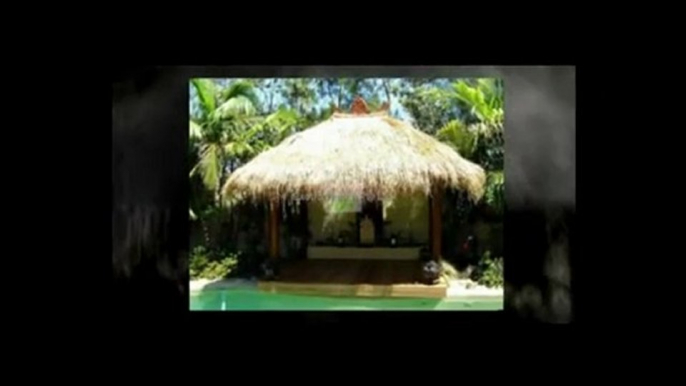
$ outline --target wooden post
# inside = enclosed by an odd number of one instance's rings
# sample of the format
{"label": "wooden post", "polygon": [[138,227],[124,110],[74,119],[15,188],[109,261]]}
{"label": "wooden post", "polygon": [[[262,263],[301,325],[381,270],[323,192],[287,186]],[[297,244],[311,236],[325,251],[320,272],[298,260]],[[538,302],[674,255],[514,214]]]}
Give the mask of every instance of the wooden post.
{"label": "wooden post", "polygon": [[431,251],[433,260],[439,261],[441,256],[442,242],[441,243],[442,229],[441,213],[442,211],[442,191],[438,188],[432,189],[431,212]]}
{"label": "wooden post", "polygon": [[429,237],[429,251],[432,257],[433,255],[433,200],[431,196],[429,196],[428,199],[428,203],[429,213],[428,217]]}
{"label": "wooden post", "polygon": [[269,256],[272,260],[278,258],[279,254],[279,223],[278,219],[279,211],[279,201],[273,201],[269,203],[270,208],[269,219]]}
{"label": "wooden post", "polygon": [[264,220],[264,234],[265,238],[264,240],[267,252],[269,252],[270,238],[270,223],[271,221],[270,204],[268,201],[264,207],[263,206]]}
{"label": "wooden post", "polygon": [[304,200],[300,200],[301,209],[300,209],[302,232],[303,243],[301,246],[302,250],[301,251],[301,258],[306,259],[307,257],[307,253],[310,240],[309,239],[309,216],[308,201]]}

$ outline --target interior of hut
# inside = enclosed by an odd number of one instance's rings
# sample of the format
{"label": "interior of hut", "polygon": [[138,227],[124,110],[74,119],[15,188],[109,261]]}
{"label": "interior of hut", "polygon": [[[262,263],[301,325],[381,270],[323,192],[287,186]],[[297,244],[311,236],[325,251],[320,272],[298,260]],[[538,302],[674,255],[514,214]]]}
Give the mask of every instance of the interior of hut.
{"label": "interior of hut", "polygon": [[428,244],[428,219],[429,214],[427,197],[420,195],[398,196],[391,199],[373,201],[369,201],[352,198],[336,198],[320,201],[311,201],[307,203],[308,209],[309,244],[315,246],[368,247],[419,247]]}

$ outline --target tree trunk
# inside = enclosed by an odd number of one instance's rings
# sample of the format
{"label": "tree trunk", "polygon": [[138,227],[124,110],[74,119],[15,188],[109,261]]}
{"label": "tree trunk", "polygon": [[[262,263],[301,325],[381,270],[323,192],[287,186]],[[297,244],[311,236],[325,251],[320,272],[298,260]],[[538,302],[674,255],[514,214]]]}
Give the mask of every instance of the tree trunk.
{"label": "tree trunk", "polygon": [[341,109],[341,101],[343,93],[343,85],[342,85],[339,80],[338,85],[339,88],[337,106],[335,106],[339,109]]}
{"label": "tree trunk", "polygon": [[269,95],[268,112],[270,115],[273,111],[273,98],[275,91],[275,82],[276,81],[272,80],[270,82],[270,92],[268,93]]}
{"label": "tree trunk", "polygon": [[386,94],[387,100],[388,105],[390,110],[391,102],[391,96],[389,82],[388,80],[382,80],[382,84]]}
{"label": "tree trunk", "polygon": [[223,148],[220,148],[220,168],[218,182],[215,193],[215,201],[218,207],[222,208],[221,191],[222,187],[225,179],[226,161]]}
{"label": "tree trunk", "polygon": [[353,85],[351,94],[353,94],[352,96],[353,100],[352,98],[353,101],[359,92],[359,84],[361,83],[362,79],[358,79],[360,78],[356,79]]}
{"label": "tree trunk", "polygon": [[208,228],[207,221],[206,219],[202,219],[201,222],[205,244],[206,247],[209,248],[211,239],[210,237],[210,233]]}

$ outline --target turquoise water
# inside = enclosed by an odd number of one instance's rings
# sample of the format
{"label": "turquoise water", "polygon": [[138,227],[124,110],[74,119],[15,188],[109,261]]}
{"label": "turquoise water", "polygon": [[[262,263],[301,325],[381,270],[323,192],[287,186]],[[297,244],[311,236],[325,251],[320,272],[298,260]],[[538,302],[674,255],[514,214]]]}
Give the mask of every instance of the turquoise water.
{"label": "turquoise water", "polygon": [[480,298],[460,299],[455,298],[433,299],[398,298],[360,298],[324,297],[300,295],[274,294],[248,289],[231,289],[227,290],[209,290],[197,293],[192,293],[190,297],[190,310],[245,310],[329,310],[333,311],[348,310],[354,311],[359,310],[470,310],[478,311],[503,309],[503,298]]}

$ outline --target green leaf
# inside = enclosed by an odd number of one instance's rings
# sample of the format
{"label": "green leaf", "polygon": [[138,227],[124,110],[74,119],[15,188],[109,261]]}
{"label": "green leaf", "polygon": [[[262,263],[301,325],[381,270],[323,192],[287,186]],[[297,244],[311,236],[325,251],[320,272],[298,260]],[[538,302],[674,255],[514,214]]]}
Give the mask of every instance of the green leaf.
{"label": "green leaf", "polygon": [[290,126],[295,125],[298,121],[299,117],[297,113],[293,110],[287,109],[282,108],[271,114],[266,118],[265,123],[280,126]]}
{"label": "green leaf", "polygon": [[462,121],[458,120],[454,120],[449,122],[436,133],[437,137],[441,140],[449,144],[456,149],[459,154],[464,157],[470,159],[473,155],[476,149],[477,141],[477,136],[468,129]]}
{"label": "green leaf", "polygon": [[249,100],[253,107],[257,107],[259,100],[255,92],[255,86],[253,82],[248,80],[241,80],[232,84],[226,89],[221,92],[221,98],[225,102],[238,97],[242,97]]}
{"label": "green leaf", "polygon": [[223,103],[222,105],[218,107],[215,113],[217,118],[221,119],[225,119],[234,117],[247,116],[251,116],[255,114],[256,110],[255,106],[252,101],[248,98],[244,96],[236,96]]}
{"label": "green leaf", "polygon": [[491,78],[485,79],[478,79],[475,86],[470,86],[466,81],[458,81],[453,84],[456,98],[464,103],[470,108],[470,112],[478,118],[482,122],[492,124],[502,122],[503,116],[502,112],[503,98],[502,88],[498,86],[498,80]]}
{"label": "green leaf", "polygon": [[461,80],[457,82],[452,86],[455,90],[455,96],[460,100],[472,107],[474,106],[473,90],[468,86],[466,82]]}
{"label": "green leaf", "polygon": [[486,204],[490,206],[500,213],[504,210],[505,203],[504,188],[504,175],[503,171],[495,171],[491,172],[488,172],[485,190],[485,198]]}
{"label": "green leaf", "polygon": [[215,190],[219,184],[220,167],[222,163],[221,156],[221,150],[218,144],[213,143],[205,145],[205,146],[201,154],[200,160],[191,172],[191,174],[200,173],[204,184],[209,190]]}
{"label": "green leaf", "polygon": [[231,158],[234,157],[236,157],[236,143],[234,142],[229,142],[224,145],[224,151],[227,156]]}
{"label": "green leaf", "polygon": [[200,126],[196,123],[194,121],[190,120],[189,131],[189,137],[192,138],[197,138],[197,139],[201,138],[202,134],[202,130]]}
{"label": "green leaf", "polygon": [[326,213],[335,213],[333,214],[342,213],[355,212],[358,208],[360,204],[358,199],[347,197],[345,198],[335,198],[329,199],[324,202],[324,209]]}
{"label": "green leaf", "polygon": [[479,79],[478,83],[480,90],[484,93],[487,102],[490,108],[494,110],[502,109],[503,105],[504,93],[503,95],[502,81],[498,79],[492,78],[486,78],[484,79]]}
{"label": "green leaf", "polygon": [[243,143],[243,146],[244,154],[242,155],[251,156],[254,154],[254,148],[248,143]]}
{"label": "green leaf", "polygon": [[200,105],[205,115],[208,116],[215,110],[216,104],[215,97],[217,93],[215,83],[210,79],[192,79],[191,82],[195,88],[198,94],[200,101]]}

